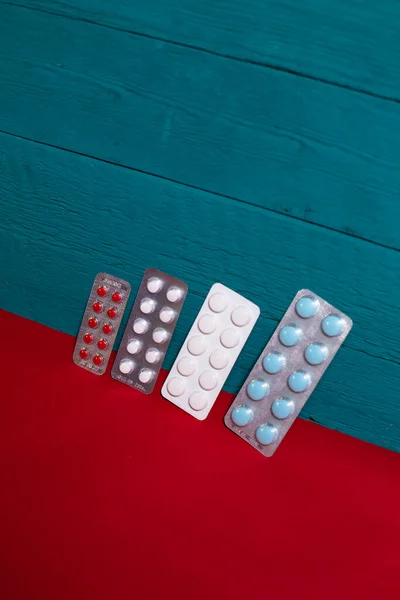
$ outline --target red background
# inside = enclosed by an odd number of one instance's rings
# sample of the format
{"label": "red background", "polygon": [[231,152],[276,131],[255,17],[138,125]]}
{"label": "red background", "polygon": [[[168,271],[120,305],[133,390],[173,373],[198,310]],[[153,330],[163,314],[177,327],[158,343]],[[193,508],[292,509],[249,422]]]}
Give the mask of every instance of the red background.
{"label": "red background", "polygon": [[266,459],[224,427],[222,419],[233,397],[222,392],[207,421],[199,422],[162,399],[159,392],[165,372],[152,396],[145,396],[112,380],[108,375],[97,377],[72,364],[74,338],[0,311],[1,336],[10,343],[1,347],[0,459],[1,495],[1,597],[7,599],[145,599],[152,598],[186,599],[328,598],[396,599],[400,596],[399,569],[400,516],[399,455],[298,419],[273,459]]}

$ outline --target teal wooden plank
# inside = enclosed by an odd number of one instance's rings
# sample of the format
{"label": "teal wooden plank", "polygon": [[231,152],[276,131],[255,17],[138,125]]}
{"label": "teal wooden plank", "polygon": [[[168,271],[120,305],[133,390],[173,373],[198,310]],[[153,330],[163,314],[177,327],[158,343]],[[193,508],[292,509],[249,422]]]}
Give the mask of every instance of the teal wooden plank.
{"label": "teal wooden plank", "polygon": [[246,0],[225,0],[201,2],[194,0],[149,0],[145,2],[94,0],[11,0],[13,4],[32,7],[118,28],[198,47],[216,53],[302,73],[311,77],[347,86],[380,96],[400,100],[400,46],[398,42],[398,33],[400,18],[400,3],[396,0],[383,0],[378,3],[373,0],[284,0]]}
{"label": "teal wooden plank", "polygon": [[83,22],[2,4],[0,28],[0,129],[36,140],[148,172],[236,199],[399,249],[400,190],[400,105],[311,80]]}
{"label": "teal wooden plank", "polygon": [[398,279],[400,253],[258,208],[131,170],[6,135],[0,133],[0,248],[0,306],[72,334],[76,334],[94,273],[104,269],[130,280],[133,287],[133,299],[145,268],[154,265],[188,281],[189,293],[165,365],[170,367],[209,286],[218,279],[260,305],[261,316],[225,388],[236,392],[298,288],[309,287],[354,318],[354,328],[307,405],[303,415],[325,425],[399,451],[400,425],[398,344],[394,331],[400,316]]}

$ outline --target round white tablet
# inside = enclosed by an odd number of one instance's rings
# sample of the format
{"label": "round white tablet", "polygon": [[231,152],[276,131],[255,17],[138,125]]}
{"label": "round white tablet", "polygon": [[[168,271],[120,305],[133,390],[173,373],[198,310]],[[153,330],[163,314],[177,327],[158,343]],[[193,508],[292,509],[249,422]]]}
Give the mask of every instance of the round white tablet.
{"label": "round white tablet", "polygon": [[139,318],[134,321],[133,326],[133,331],[138,334],[142,334],[146,332],[148,328],[148,321],[142,318]]}
{"label": "round white tablet", "polygon": [[203,353],[206,347],[206,343],[203,337],[201,336],[194,336],[189,339],[187,346],[190,353],[196,356],[197,356]]}
{"label": "round white tablet", "polygon": [[149,348],[146,352],[145,356],[146,360],[151,364],[155,364],[158,363],[161,357],[161,354],[159,350],[155,348]]}
{"label": "round white tablet", "polygon": [[166,295],[168,300],[169,301],[173,303],[177,302],[182,298],[183,294],[183,290],[180,288],[176,286],[171,286],[167,291]]}
{"label": "round white tablet", "polygon": [[215,349],[210,356],[209,361],[212,367],[218,370],[225,368],[228,364],[229,360],[228,354],[225,350],[219,349]]}
{"label": "round white tablet", "polygon": [[185,382],[181,379],[176,377],[171,379],[170,379],[167,385],[167,389],[169,393],[173,396],[178,396],[182,395],[185,389]]}
{"label": "round white tablet", "polygon": [[192,358],[188,357],[184,357],[179,360],[179,361],[177,365],[177,369],[180,374],[186,377],[192,375],[194,372],[196,367],[196,363],[195,362]]}
{"label": "round white tablet", "polygon": [[215,293],[210,297],[208,302],[210,309],[214,312],[219,313],[224,311],[227,306],[228,301],[226,296],[224,294],[220,293]]}
{"label": "round white tablet", "polygon": [[134,362],[130,359],[122,359],[119,365],[119,368],[120,372],[124,374],[128,374],[132,372],[134,368]]}
{"label": "round white tablet", "polygon": [[214,331],[216,326],[215,322],[215,318],[210,314],[205,314],[199,319],[198,323],[198,327],[201,332],[205,334],[209,334],[213,332]]}
{"label": "round white tablet", "polygon": [[145,369],[141,369],[141,370],[138,377],[140,382],[142,383],[146,383],[150,382],[153,377],[153,373],[150,369],[144,368]]}
{"label": "round white tablet", "polygon": [[136,339],[132,339],[128,341],[127,348],[128,353],[133,354],[137,354],[140,350],[142,346],[142,342],[140,340]]}
{"label": "round white tablet", "polygon": [[207,391],[211,390],[215,388],[217,384],[217,377],[215,373],[209,370],[207,370],[202,373],[199,378],[199,383],[202,388]]}
{"label": "round white tablet", "polygon": [[167,340],[168,336],[168,332],[163,328],[159,327],[154,330],[154,331],[152,335],[152,338],[154,342],[159,344],[163,343]]}
{"label": "round white tablet", "polygon": [[147,282],[147,288],[150,293],[155,293],[159,292],[162,287],[162,280],[156,277],[151,277]]}
{"label": "round white tablet", "polygon": [[222,345],[227,348],[231,348],[235,347],[238,343],[240,338],[240,335],[238,331],[232,328],[227,328],[221,333],[220,340]]}
{"label": "round white tablet", "polygon": [[174,319],[176,314],[174,310],[172,308],[168,307],[163,307],[160,311],[159,316],[160,320],[164,323],[171,323]]}
{"label": "round white tablet", "polygon": [[145,314],[149,314],[153,312],[156,304],[154,300],[150,298],[143,298],[140,304],[140,308],[141,312]]}
{"label": "round white tablet", "polygon": [[204,394],[200,392],[195,392],[189,397],[189,401],[188,401],[190,406],[193,410],[198,411],[202,410],[206,407],[208,403],[206,398]]}
{"label": "round white tablet", "polygon": [[251,316],[251,315],[249,311],[246,307],[242,306],[238,306],[232,311],[231,315],[231,319],[234,324],[238,327],[242,327],[246,325],[250,322]]}

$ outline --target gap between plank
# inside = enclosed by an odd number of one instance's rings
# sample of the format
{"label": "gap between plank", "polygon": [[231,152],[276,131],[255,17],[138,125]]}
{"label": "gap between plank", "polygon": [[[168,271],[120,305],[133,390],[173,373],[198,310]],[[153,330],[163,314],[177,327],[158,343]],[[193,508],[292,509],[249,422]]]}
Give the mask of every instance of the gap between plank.
{"label": "gap between plank", "polygon": [[16,134],[0,129],[0,134],[6,135],[54,149],[90,159],[121,168],[123,168],[149,176],[180,185],[184,187],[233,201],[278,215],[282,218],[286,218],[305,223],[313,227],[317,227],[342,235],[368,243],[372,245],[396,252],[400,252],[400,249],[394,248],[385,244],[368,239],[361,236],[336,229],[323,224],[311,221],[266,207],[232,196],[224,194],[196,186],[157,174],[153,173],[127,165],[120,164],[106,159],[93,156],[89,154],[40,141],[24,136]]}
{"label": "gap between plank", "polygon": [[239,62],[248,64],[259,67],[273,70],[339,88],[397,104],[400,103],[400,99],[389,96],[374,93],[368,90],[351,86],[352,85],[332,81],[332,80],[317,77],[307,73],[303,73],[290,68],[278,66],[265,62],[242,58],[237,56],[221,53],[201,47],[156,36],[149,34],[94,21],[87,18],[69,15],[63,13],[25,5],[21,3],[16,3],[0,0],[0,3],[6,5],[69,19],[74,21],[78,21],[120,32],[157,41],[180,47]]}

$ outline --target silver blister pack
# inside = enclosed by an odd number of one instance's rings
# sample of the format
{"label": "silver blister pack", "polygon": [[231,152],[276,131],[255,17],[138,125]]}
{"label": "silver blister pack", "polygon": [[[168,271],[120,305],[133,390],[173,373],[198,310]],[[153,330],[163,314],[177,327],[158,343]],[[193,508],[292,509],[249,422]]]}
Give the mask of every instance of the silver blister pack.
{"label": "silver blister pack", "polygon": [[126,306],[130,293],[131,288],[129,283],[121,279],[105,273],[98,273],[95,278],[89,297],[79,331],[73,355],[73,359],[76,364],[98,375],[102,375],[106,370],[113,346]]}
{"label": "silver blister pack", "polygon": [[111,374],[114,379],[148,394],[152,392],[180,314],[187,292],[187,286],[184,282],[153,268],[148,268],[145,272],[122,339],[112,370]]}
{"label": "silver blister pack", "polygon": [[265,456],[272,456],[313,391],[328,366],[349,332],[353,324],[350,318],[310,291],[303,289],[298,292],[277,328],[258,359],[227,413],[224,420],[227,426]]}

